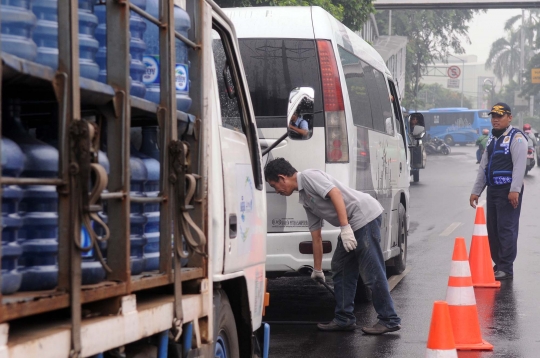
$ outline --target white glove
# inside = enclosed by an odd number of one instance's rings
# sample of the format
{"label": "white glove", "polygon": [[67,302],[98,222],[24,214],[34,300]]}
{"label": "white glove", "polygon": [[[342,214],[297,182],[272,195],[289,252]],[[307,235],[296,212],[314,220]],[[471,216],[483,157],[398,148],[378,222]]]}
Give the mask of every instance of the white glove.
{"label": "white glove", "polygon": [[323,273],[323,271],[318,271],[320,270],[313,269],[311,276],[311,280],[312,279],[317,282],[325,282],[325,277]]}
{"label": "white glove", "polygon": [[341,239],[344,247],[347,252],[355,250],[357,246],[357,242],[355,238],[354,233],[349,223],[345,226],[341,226]]}

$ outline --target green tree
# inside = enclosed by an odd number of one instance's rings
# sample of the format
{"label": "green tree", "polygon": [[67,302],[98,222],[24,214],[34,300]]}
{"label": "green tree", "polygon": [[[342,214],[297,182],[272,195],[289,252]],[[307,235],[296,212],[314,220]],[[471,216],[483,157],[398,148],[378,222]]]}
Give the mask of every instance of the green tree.
{"label": "green tree", "polygon": [[490,52],[485,64],[485,69],[492,69],[496,77],[502,82],[505,77],[512,81],[518,75],[520,63],[520,33],[512,30],[508,30],[506,37],[497,39],[491,46]]}
{"label": "green tree", "polygon": [[519,83],[519,75],[521,52],[521,31],[523,28],[524,36],[524,54],[525,64],[529,61],[540,44],[540,12],[537,10],[530,10],[523,20],[522,15],[516,15],[508,19],[505,24],[504,29],[506,32],[505,36],[496,40],[492,43],[489,55],[485,65],[485,69],[492,69],[497,78],[502,82],[505,77],[511,80],[515,78]]}
{"label": "green tree", "polygon": [[[437,83],[428,85],[424,85],[418,94],[418,98],[422,101],[422,107],[426,109],[432,108],[451,107],[461,107],[461,93],[454,91],[448,89]],[[463,101],[463,106],[469,108],[473,107],[472,103],[470,99],[464,96]]]}
{"label": "green tree", "polygon": [[234,7],[257,6],[320,6],[330,13],[336,18],[341,21],[347,26],[353,30],[360,30],[364,22],[368,19],[369,15],[375,11],[371,0],[217,0],[218,5],[222,7]]}
{"label": "green tree", "polygon": [[[415,108],[422,103],[418,96],[422,88],[421,79],[428,66],[437,60],[446,61],[449,53],[460,54],[464,53],[463,41],[470,42],[468,35],[468,22],[474,17],[475,10],[406,10],[392,11],[392,35],[408,36],[406,67],[406,77],[404,106]],[[382,11],[376,15],[380,34],[387,34],[388,22],[388,11]]]}

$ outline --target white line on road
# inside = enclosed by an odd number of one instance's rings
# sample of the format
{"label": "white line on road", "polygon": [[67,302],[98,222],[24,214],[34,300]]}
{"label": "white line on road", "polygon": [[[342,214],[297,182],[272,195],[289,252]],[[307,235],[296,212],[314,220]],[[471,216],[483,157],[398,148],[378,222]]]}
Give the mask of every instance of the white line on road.
{"label": "white line on road", "polygon": [[441,232],[439,236],[448,236],[457,228],[463,223],[460,222],[455,222],[451,224],[442,232]]}
{"label": "white line on road", "polygon": [[391,276],[388,280],[389,290],[392,291],[403,278],[410,272],[412,268],[411,266],[407,266],[405,270],[399,275]]}

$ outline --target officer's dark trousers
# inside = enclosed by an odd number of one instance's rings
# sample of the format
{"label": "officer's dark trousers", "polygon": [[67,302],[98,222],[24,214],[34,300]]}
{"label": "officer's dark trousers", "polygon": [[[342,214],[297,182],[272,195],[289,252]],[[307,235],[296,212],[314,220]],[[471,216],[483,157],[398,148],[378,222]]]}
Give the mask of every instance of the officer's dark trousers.
{"label": "officer's dark trousers", "polygon": [[487,228],[491,254],[492,259],[496,266],[496,270],[502,271],[513,275],[513,263],[517,254],[517,242],[519,225],[519,221],[523,192],[523,186],[519,198],[518,206],[515,210],[508,200],[509,186],[501,187],[488,187],[487,192]]}

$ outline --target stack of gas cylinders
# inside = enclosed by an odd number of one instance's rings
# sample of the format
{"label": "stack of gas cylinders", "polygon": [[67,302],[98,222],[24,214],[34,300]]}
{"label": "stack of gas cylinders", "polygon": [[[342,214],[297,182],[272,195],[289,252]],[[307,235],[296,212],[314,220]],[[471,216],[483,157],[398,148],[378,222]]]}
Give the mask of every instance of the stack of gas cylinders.
{"label": "stack of gas cylinders", "polygon": [[[2,279],[1,294],[10,294],[20,291],[32,291],[54,289],[58,283],[58,193],[55,185],[4,185],[2,189],[2,254],[1,259]],[[0,0],[1,52],[58,70],[58,8],[61,0]],[[36,130],[25,126],[26,122],[21,119],[21,109],[26,103],[15,99],[3,99],[1,157],[2,177],[57,178],[59,161],[57,129],[46,136],[36,136]],[[160,98],[158,27],[132,12],[130,18],[130,94],[159,104]],[[79,0],[79,61],[81,77],[107,83],[106,7],[101,0]],[[159,269],[160,203],[131,203],[130,213],[131,274],[135,275]],[[160,190],[160,169],[157,127],[143,127],[142,132],[142,144],[139,149],[132,145],[130,156],[131,181],[131,197],[158,197]],[[183,42],[176,40],[176,76],[177,110],[186,111],[190,108],[188,50]],[[106,279],[106,274],[93,249],[82,254],[82,284],[96,284]],[[190,18],[184,10],[175,7],[175,30],[185,36],[190,28]],[[130,0],[134,4],[158,19],[158,0]],[[109,174],[109,162],[105,151],[99,151],[98,160]],[[83,227],[81,233],[82,246],[90,246],[91,238],[87,228]],[[107,222],[107,207],[105,202],[100,216]],[[107,243],[100,243],[101,250],[106,258]],[[92,222],[99,236],[104,230]]]}

